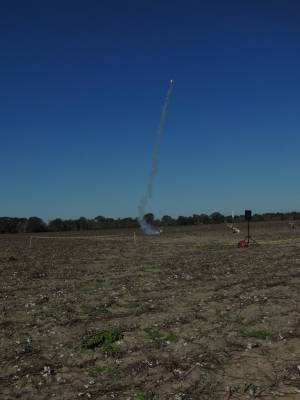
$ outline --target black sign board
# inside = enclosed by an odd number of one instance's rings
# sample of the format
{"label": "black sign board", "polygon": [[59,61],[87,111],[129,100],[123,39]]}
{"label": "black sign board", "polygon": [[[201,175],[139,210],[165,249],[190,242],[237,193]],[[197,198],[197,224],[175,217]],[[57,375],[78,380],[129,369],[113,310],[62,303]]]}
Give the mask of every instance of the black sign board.
{"label": "black sign board", "polygon": [[252,211],[250,210],[245,210],[245,219],[246,221],[250,221],[252,217]]}

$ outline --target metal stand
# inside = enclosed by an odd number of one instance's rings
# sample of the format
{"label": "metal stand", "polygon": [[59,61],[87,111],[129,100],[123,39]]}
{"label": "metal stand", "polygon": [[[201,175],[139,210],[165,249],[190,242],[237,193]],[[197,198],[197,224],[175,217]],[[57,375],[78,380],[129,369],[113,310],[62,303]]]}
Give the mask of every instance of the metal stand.
{"label": "metal stand", "polygon": [[248,220],[247,223],[247,236],[246,240],[247,242],[247,246],[249,246],[251,242],[254,244],[259,245],[259,244],[255,239],[254,240],[250,234],[250,220]]}

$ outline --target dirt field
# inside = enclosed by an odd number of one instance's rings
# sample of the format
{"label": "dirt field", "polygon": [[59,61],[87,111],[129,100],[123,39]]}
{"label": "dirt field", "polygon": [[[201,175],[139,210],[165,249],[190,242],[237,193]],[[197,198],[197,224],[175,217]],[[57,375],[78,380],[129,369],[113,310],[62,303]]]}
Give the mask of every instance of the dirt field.
{"label": "dirt field", "polygon": [[[30,250],[28,235],[2,235],[0,239],[1,315],[0,398],[4,400],[19,398],[23,400],[54,399],[73,400],[78,399],[195,399],[199,400],[270,399],[300,400],[300,230],[290,231],[286,223],[259,224],[255,223],[253,235],[262,245],[238,250],[236,242],[246,234],[234,235],[223,225],[170,230],[157,237],[145,237],[138,235],[134,244],[132,231],[119,231],[74,235],[70,239],[59,235],[54,239],[33,238]],[[121,237],[94,237],[103,234],[121,235]]]}

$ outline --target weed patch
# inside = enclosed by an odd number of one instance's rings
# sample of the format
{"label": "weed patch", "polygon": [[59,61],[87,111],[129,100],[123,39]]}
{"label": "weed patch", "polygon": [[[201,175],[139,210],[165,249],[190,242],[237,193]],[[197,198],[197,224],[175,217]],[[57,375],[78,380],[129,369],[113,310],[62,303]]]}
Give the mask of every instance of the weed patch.
{"label": "weed patch", "polygon": [[98,307],[85,307],[81,308],[80,313],[80,315],[94,316],[106,314],[110,313],[110,311],[106,308],[102,306]]}
{"label": "weed patch", "polygon": [[89,368],[89,372],[91,376],[95,377],[99,375],[108,375],[109,377],[118,378],[120,374],[119,368],[117,365],[113,364],[112,365],[104,366],[94,366]]}
{"label": "weed patch", "polygon": [[33,314],[34,318],[40,319],[41,320],[45,320],[49,318],[53,318],[56,319],[62,316],[63,311],[60,309],[51,309],[47,307],[42,307],[42,308],[35,310]]}
{"label": "weed patch", "polygon": [[242,330],[241,333],[243,337],[246,337],[259,339],[264,340],[267,338],[272,336],[272,333],[268,332],[269,331],[259,330]]}
{"label": "weed patch", "polygon": [[154,397],[153,393],[148,393],[140,392],[136,394],[135,397],[136,400],[153,400],[154,398]]}
{"label": "weed patch", "polygon": [[94,349],[98,347],[100,347],[103,352],[110,355],[118,352],[118,351],[117,347],[113,344],[117,341],[122,339],[123,335],[119,330],[115,330],[107,331],[104,330],[99,332],[92,336],[81,341],[81,348],[84,349]]}
{"label": "weed patch", "polygon": [[169,342],[176,342],[178,339],[174,332],[164,332],[154,328],[147,328],[143,331],[145,331],[149,340],[153,343],[159,347],[168,343]]}

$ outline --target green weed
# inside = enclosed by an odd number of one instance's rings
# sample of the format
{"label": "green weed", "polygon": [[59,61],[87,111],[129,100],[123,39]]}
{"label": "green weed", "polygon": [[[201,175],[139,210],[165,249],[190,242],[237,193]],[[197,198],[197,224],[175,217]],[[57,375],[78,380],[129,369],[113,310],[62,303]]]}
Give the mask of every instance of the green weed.
{"label": "green weed", "polygon": [[98,307],[85,307],[81,308],[80,313],[82,315],[95,316],[105,314],[107,314],[111,312],[106,308],[102,306]]}
{"label": "green weed", "polygon": [[260,339],[264,340],[269,337],[273,334],[267,331],[261,330],[242,330],[241,332],[242,336],[252,338]]}
{"label": "green weed", "polygon": [[136,393],[136,399],[139,400],[146,400],[146,395],[142,393],[138,393],[137,395]]}
{"label": "green weed", "polygon": [[116,378],[119,377],[119,372],[120,374],[119,368],[117,365],[113,364],[112,365],[104,366],[94,366],[89,368],[89,374],[95,377],[99,375],[104,374],[108,375],[108,376]]}
{"label": "green weed", "polygon": [[84,349],[95,349],[96,347],[100,347],[103,352],[110,355],[118,352],[118,348],[114,345],[115,342],[123,338],[123,334],[118,330],[117,329],[109,331],[104,330],[99,332],[92,336],[81,341],[81,348]]}
{"label": "green weed", "polygon": [[164,332],[157,330],[159,329],[151,328],[147,328],[143,331],[145,331],[147,335],[149,340],[158,346],[162,346],[168,342],[175,342],[177,341],[177,337],[174,332]]}
{"label": "green weed", "polygon": [[149,393],[139,392],[135,394],[135,399],[138,400],[152,400],[154,399],[154,395],[153,393]]}
{"label": "green weed", "polygon": [[33,314],[33,317],[41,320],[44,320],[48,318],[57,318],[61,316],[62,316],[62,310],[58,309],[51,309],[47,307],[42,307],[42,308],[35,310]]}

